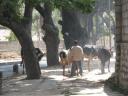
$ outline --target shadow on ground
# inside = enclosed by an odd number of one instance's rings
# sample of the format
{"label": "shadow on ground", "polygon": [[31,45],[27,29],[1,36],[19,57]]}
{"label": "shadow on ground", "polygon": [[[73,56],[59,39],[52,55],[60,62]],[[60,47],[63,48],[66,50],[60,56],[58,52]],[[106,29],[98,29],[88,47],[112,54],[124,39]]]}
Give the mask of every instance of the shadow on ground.
{"label": "shadow on ground", "polygon": [[[62,67],[60,66],[55,66],[51,67],[43,68],[41,72],[42,72],[42,76],[41,79],[37,80],[27,80],[23,79],[27,76],[24,75],[18,76],[14,78],[13,76],[12,80],[10,77],[9,80],[4,81],[4,84],[8,86],[5,88],[4,89],[4,96],[62,96],[74,96],[72,95],[78,96],[76,95],[83,96],[125,96],[115,92],[111,91],[107,86],[104,86],[104,82],[110,77],[112,73],[101,74],[97,74],[96,71],[86,72],[88,71],[84,70],[84,73],[82,77],[78,76],[72,77],[66,77],[71,73],[69,73],[66,71],[68,75],[67,76],[63,76],[62,73]],[[24,95],[21,95],[22,94]]]}

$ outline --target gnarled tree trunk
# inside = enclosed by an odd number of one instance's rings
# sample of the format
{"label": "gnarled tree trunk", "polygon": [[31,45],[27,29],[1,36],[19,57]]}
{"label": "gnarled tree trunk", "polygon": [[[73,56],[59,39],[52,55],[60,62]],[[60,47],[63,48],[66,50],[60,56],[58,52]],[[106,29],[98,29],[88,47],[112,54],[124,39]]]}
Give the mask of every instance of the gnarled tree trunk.
{"label": "gnarled tree trunk", "polygon": [[54,25],[52,17],[52,10],[49,4],[45,3],[44,6],[44,8],[40,6],[37,6],[36,8],[42,16],[43,18],[43,25],[42,27],[45,32],[43,39],[46,45],[47,53],[47,62],[48,66],[52,66],[58,64],[59,64],[58,52],[59,42],[59,35],[58,37],[59,32],[56,26]]}
{"label": "gnarled tree trunk", "polygon": [[[28,34],[27,29],[22,26],[23,27],[20,27],[17,25],[15,25],[15,28],[12,28],[13,31],[17,37],[20,43],[23,50],[25,65],[27,77],[27,79],[39,79],[40,77],[40,72],[41,74],[39,65],[36,54],[34,50],[34,47],[31,36],[29,35]],[[20,28],[20,30],[18,29]]]}
{"label": "gnarled tree trunk", "polygon": [[65,44],[67,49],[71,47],[73,43],[73,40],[77,39],[78,40],[80,45],[83,46],[87,43],[89,39],[89,35],[84,27],[81,26],[80,19],[81,18],[80,15],[77,14],[81,14],[80,12],[73,10],[69,10],[63,9],[62,12],[62,32],[64,39]]}
{"label": "gnarled tree trunk", "polygon": [[43,39],[44,40],[46,44],[47,54],[47,62],[48,66],[52,66],[58,64],[59,64],[58,55],[59,40],[58,34],[59,30],[58,32],[57,26],[56,28],[55,26],[52,19],[52,10],[47,3],[46,5],[45,3],[44,17],[44,21],[43,28],[45,31],[45,35]]}
{"label": "gnarled tree trunk", "polygon": [[[36,55],[34,49],[34,47],[31,36],[31,31],[32,17],[32,13],[33,9],[31,5],[28,3],[31,3],[27,0],[25,1],[25,5],[24,18],[22,19],[18,18],[18,21],[16,18],[9,16],[11,17],[7,17],[7,18],[0,14],[0,24],[7,27],[11,29],[16,36],[19,41],[19,43],[22,45],[20,46],[24,49],[23,50],[25,65],[26,69],[27,79],[39,79],[40,77],[40,73],[38,59],[37,61]],[[9,13],[11,16],[11,14],[15,15],[9,11],[8,15]]]}

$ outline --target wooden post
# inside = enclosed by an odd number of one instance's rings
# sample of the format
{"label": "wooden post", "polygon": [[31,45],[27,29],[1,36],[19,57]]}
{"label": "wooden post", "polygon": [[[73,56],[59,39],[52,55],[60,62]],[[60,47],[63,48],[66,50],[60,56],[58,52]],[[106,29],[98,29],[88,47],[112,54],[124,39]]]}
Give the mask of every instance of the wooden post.
{"label": "wooden post", "polygon": [[2,77],[2,72],[0,70],[0,96],[2,93],[2,79],[3,75]]}

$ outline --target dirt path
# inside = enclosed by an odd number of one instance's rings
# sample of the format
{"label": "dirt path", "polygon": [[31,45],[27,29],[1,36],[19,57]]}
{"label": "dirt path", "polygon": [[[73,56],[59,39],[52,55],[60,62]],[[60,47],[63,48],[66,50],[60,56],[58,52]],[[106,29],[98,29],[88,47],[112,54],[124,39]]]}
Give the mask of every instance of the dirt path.
{"label": "dirt path", "polygon": [[[62,70],[61,68],[57,66],[58,67],[53,66],[55,67],[51,67],[43,69],[42,70],[42,75],[41,79],[37,80],[24,80],[25,76],[26,75],[21,75],[16,77],[10,78],[7,79],[3,81],[3,95],[0,96],[125,96],[115,92],[113,92],[108,88],[104,86],[104,81],[108,78],[109,78],[112,73],[107,73],[102,75],[100,74],[100,70],[94,70],[90,72],[87,72],[87,70],[84,70],[84,72],[83,77],[73,77],[71,78],[67,77],[63,77],[62,74]],[[111,70],[113,70],[112,68]]]}

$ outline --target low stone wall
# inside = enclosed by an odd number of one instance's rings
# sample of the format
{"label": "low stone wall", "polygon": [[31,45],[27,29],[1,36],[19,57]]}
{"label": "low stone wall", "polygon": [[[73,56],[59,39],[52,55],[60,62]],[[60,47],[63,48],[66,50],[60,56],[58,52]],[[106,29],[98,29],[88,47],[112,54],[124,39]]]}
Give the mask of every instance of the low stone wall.
{"label": "low stone wall", "polygon": [[[20,52],[21,47],[19,43],[20,42],[14,41],[9,42],[7,41],[0,41],[0,52],[3,51],[15,51]],[[46,51],[46,46],[44,42],[42,41],[34,41],[34,46],[39,48],[44,51]],[[59,45],[59,49],[65,48],[64,47],[64,45],[63,40],[61,40]]]}
{"label": "low stone wall", "polygon": [[15,41],[11,42],[3,41],[1,42],[0,43],[0,51],[19,51],[20,49],[21,48],[19,43]]}

